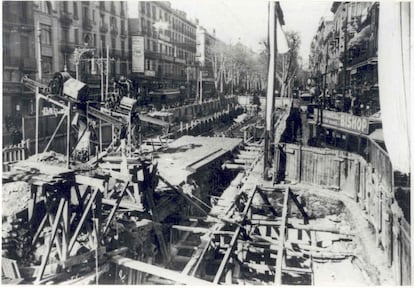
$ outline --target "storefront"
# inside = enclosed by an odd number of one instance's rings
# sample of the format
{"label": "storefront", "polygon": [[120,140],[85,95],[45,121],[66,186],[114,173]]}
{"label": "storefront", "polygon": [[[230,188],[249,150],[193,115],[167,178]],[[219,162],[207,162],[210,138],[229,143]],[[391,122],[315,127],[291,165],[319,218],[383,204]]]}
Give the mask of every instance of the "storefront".
{"label": "storefront", "polygon": [[314,114],[314,119],[309,122],[311,134],[310,136],[311,144],[339,149],[359,154],[363,156],[367,155],[368,144],[370,135],[372,133],[381,127],[381,122],[364,117],[357,116],[347,113],[337,112],[326,110],[315,109]]}

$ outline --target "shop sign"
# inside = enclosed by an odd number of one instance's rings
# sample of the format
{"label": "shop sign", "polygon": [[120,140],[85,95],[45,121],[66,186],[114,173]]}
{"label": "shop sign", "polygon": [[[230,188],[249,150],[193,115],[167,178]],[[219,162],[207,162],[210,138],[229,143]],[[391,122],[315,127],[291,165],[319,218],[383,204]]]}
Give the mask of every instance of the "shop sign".
{"label": "shop sign", "polygon": [[132,43],[132,72],[143,73],[144,73],[144,37],[142,36],[133,36],[131,37]]}
{"label": "shop sign", "polygon": [[144,75],[146,76],[155,77],[155,71],[151,70],[146,70]]}
{"label": "shop sign", "polygon": [[[369,120],[365,117],[361,117],[353,115],[346,113],[323,110],[322,123],[325,124],[348,130],[352,132],[360,133],[365,134],[369,134]],[[315,116],[319,116],[319,109],[315,109]]]}

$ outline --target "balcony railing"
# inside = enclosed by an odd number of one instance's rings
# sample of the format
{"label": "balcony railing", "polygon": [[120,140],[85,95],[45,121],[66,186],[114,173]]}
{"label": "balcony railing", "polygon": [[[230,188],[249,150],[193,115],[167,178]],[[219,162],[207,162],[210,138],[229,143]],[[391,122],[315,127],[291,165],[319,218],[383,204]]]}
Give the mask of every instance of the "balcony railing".
{"label": "balcony railing", "polygon": [[118,28],[116,26],[112,25],[111,24],[111,29],[110,30],[112,31],[110,31],[112,35],[117,35],[118,33]]}
{"label": "balcony railing", "polygon": [[3,65],[9,67],[19,67],[21,63],[21,58],[19,57],[4,57],[3,60]]}
{"label": "balcony railing", "polygon": [[60,20],[63,26],[70,26],[73,22],[73,17],[71,13],[63,11],[61,11]]}
{"label": "balcony railing", "polygon": [[105,23],[104,23],[100,25],[100,32],[103,33],[107,33],[108,31],[108,25]]}
{"label": "balcony railing", "polygon": [[77,45],[77,44],[73,42],[68,42],[64,41],[60,43],[62,53],[67,54],[71,54],[75,49]]}
{"label": "balcony railing", "polygon": [[25,57],[27,58],[23,58],[22,68],[27,71],[35,71],[36,69],[36,60],[33,58],[29,58]]}
{"label": "balcony railing", "polygon": [[83,18],[83,22],[82,24],[84,29],[90,31],[93,29],[92,21],[88,18]]}
{"label": "balcony railing", "polygon": [[375,42],[373,41],[365,41],[356,45],[350,49],[348,56],[348,65],[352,66],[355,65],[359,64],[370,59],[377,57],[377,46]]}

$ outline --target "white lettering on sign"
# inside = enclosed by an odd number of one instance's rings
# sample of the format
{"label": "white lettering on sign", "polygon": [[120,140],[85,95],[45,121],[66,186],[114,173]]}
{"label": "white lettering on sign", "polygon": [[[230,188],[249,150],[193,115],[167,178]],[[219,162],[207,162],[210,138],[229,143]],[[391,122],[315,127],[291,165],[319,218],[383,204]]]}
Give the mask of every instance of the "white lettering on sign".
{"label": "white lettering on sign", "polygon": [[341,113],[340,118],[340,126],[347,129],[362,133],[368,134],[368,119],[344,113]]}
{"label": "white lettering on sign", "polygon": [[[323,110],[322,115],[322,120],[323,124],[339,127],[337,128],[343,128],[352,131],[365,134],[369,134],[369,123],[367,118],[353,115],[345,113]],[[315,117],[319,117],[318,116],[321,110],[315,109],[314,112]]]}

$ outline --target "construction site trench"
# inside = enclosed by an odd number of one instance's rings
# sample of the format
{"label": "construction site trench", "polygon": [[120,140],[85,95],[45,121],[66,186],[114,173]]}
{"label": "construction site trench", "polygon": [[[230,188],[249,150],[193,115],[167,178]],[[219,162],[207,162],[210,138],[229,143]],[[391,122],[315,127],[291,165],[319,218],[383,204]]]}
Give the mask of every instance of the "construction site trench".
{"label": "construction site trench", "polygon": [[[16,163],[3,177],[3,256],[15,276],[15,283],[56,284],[184,284],[195,285],[228,284],[349,285],[375,285],[392,283],[392,273],[379,273],[385,264],[366,254],[381,251],[374,244],[369,222],[360,218],[360,208],[345,194],[335,189],[289,181],[278,183],[263,178],[263,147],[262,142],[263,124],[256,115],[249,115],[241,111],[215,116],[208,120],[199,119],[172,132],[175,140],[161,139],[148,141],[142,153],[125,156],[117,152],[104,155],[94,163],[94,169],[86,169],[84,165],[67,168],[65,156],[54,152],[46,152]],[[277,124],[284,128],[291,109],[281,109]],[[211,120],[223,123],[213,127]],[[279,129],[279,139],[286,129]]]}

